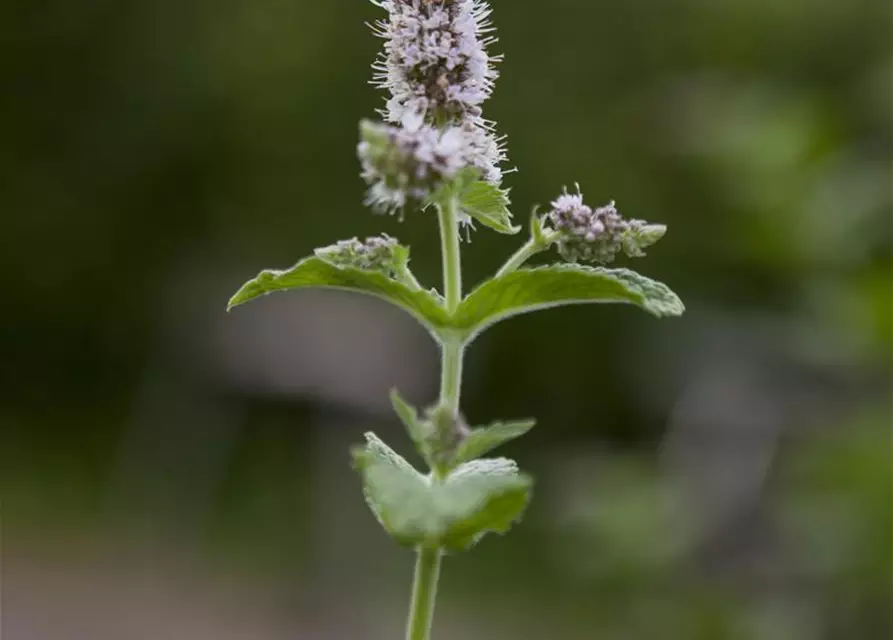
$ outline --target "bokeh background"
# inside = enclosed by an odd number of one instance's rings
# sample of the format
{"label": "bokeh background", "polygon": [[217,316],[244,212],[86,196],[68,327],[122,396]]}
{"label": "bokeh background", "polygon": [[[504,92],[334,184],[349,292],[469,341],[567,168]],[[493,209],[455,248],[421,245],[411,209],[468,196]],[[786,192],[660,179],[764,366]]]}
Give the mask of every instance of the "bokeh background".
{"label": "bokeh background", "polygon": [[[409,457],[410,447],[385,399],[392,385],[420,405],[436,398],[437,350],[409,318],[374,300],[326,292],[276,295],[226,315],[227,296],[262,267],[283,267],[335,239],[384,231],[412,245],[415,274],[430,285],[439,284],[436,227],[428,214],[411,214],[404,223],[366,213],[355,154],[356,123],[382,104],[368,68],[381,44],[363,26],[382,12],[363,0],[13,0],[0,4],[0,279],[0,393],[2,524],[2,628],[4,640],[388,639],[401,637],[413,557],[387,538],[364,506],[346,449],[371,428]],[[891,224],[893,128],[893,14],[883,0],[629,0],[625,2],[493,0],[504,74],[486,112],[507,136],[514,173],[507,177],[519,220],[576,181],[593,204],[615,199],[625,214],[668,224],[669,234],[636,268],[671,285],[688,305],[684,318],[658,321],[631,307],[579,307],[519,318],[484,335],[469,352],[463,404],[470,422],[535,415],[539,427],[505,451],[538,477],[535,500],[522,526],[445,563],[435,636],[442,639],[683,640],[879,640],[891,637],[893,506],[891,495]],[[469,284],[491,273],[520,240],[479,230],[463,251]]]}

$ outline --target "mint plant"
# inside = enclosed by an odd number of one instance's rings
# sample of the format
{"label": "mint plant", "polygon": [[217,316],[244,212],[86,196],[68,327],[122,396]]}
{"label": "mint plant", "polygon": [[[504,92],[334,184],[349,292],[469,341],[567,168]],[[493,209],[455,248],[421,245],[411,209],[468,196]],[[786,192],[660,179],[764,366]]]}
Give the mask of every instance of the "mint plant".
{"label": "mint plant", "polygon": [[[534,425],[534,420],[498,422],[472,429],[459,408],[464,352],[476,337],[493,325],[516,315],[564,305],[587,303],[630,303],[658,317],[681,315],[684,306],[670,288],[629,270],[604,267],[618,256],[639,257],[665,234],[665,226],[624,218],[612,203],[595,209],[585,204],[581,191],[560,193],[545,213],[532,212],[528,239],[494,275],[463,295],[461,241],[477,224],[503,234],[516,234],[501,166],[506,159],[504,140],[482,113],[482,105],[492,93],[499,58],[487,52],[493,42],[489,5],[482,0],[372,0],[388,14],[373,28],[386,43],[374,67],[376,84],[391,94],[380,114],[385,122],[361,121],[358,155],[368,189],[365,203],[376,212],[438,220],[442,251],[443,291],[422,287],[409,268],[410,249],[389,236],[345,240],[321,249],[286,270],[265,270],[248,282],[230,299],[229,309],[271,292],[315,287],[339,289],[376,296],[405,310],[426,328],[441,350],[441,383],[438,401],[420,412],[393,390],[391,400],[395,411],[429,470],[423,474],[372,433],[365,434],[366,444],[352,450],[354,465],[361,477],[366,501],[383,528],[399,543],[416,548],[417,558],[406,640],[428,640],[442,556],[473,547],[487,532],[504,533],[520,520],[530,498],[532,481],[511,459],[482,457],[498,446],[526,434]],[[563,263],[531,268],[524,266],[531,257],[555,247]]]}

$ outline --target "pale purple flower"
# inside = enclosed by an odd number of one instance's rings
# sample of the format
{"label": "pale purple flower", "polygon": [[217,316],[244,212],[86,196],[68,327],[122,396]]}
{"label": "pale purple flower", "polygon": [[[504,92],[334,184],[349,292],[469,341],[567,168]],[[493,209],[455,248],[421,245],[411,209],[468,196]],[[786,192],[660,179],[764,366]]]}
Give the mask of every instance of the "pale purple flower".
{"label": "pale purple flower", "polygon": [[487,47],[497,40],[488,34],[493,31],[489,19],[491,8],[482,0],[372,0],[388,12],[388,18],[377,22],[373,27],[376,34],[385,39],[384,50],[374,65],[374,84],[391,92],[391,96],[381,113],[386,121],[400,126],[419,119],[433,126],[456,126],[468,140],[464,145],[469,165],[480,169],[485,180],[498,184],[502,176],[499,164],[505,160],[504,141],[493,132],[493,124],[482,117],[482,104],[491,95],[498,73],[492,64],[501,58],[488,55]]}
{"label": "pale purple flower", "polygon": [[411,202],[423,205],[440,186],[457,176],[458,172],[467,166],[474,166],[476,150],[470,145],[471,139],[462,128],[453,126],[440,130],[430,125],[413,122],[408,127],[397,127],[381,123],[365,121],[361,124],[361,140],[358,146],[358,154],[362,167],[362,176],[370,186],[367,195],[367,204],[377,211],[391,213],[401,210]]}
{"label": "pale purple flower", "polygon": [[491,8],[481,0],[382,0],[376,3],[389,13],[388,18],[374,24],[375,33],[386,40],[383,52],[375,64],[374,83],[392,93],[383,114],[390,123],[401,123],[407,112],[429,114],[431,118],[447,117],[452,121],[459,119],[480,119],[481,105],[491,95],[498,73],[492,63],[500,59],[487,54],[487,46],[497,40],[486,35],[492,31],[489,19]]}
{"label": "pale purple flower", "polygon": [[617,210],[613,201],[607,205],[593,209],[585,204],[577,185],[577,193],[570,193],[566,190],[551,203],[552,210],[545,216],[559,234],[556,244],[560,255],[569,262],[591,262],[606,264],[613,261],[618,252],[622,251],[629,257],[644,256],[643,248],[655,243],[664,235],[666,228],[662,225],[651,225],[641,220],[625,220]]}

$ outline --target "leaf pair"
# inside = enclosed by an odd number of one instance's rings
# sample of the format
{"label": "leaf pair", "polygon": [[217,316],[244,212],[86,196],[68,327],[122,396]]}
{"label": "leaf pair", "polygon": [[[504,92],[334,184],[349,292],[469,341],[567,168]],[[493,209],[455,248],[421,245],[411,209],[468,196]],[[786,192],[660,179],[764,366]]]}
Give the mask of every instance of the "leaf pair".
{"label": "leaf pair", "polygon": [[532,479],[519,471],[513,461],[504,458],[475,460],[461,464],[439,482],[420,473],[373,434],[366,433],[367,445],[353,450],[354,464],[363,477],[364,493],[368,504],[386,531],[402,544],[436,546],[455,551],[468,549],[488,532],[505,533],[519,520],[529,501]]}
{"label": "leaf pair", "polygon": [[328,288],[346,290],[374,296],[390,302],[409,313],[439,339],[450,338],[468,342],[491,325],[514,316],[556,306],[591,303],[627,303],[636,305],[658,317],[680,315],[685,309],[678,297],[665,285],[626,269],[613,269],[567,264],[518,270],[486,281],[467,296],[453,315],[448,313],[440,296],[434,291],[416,290],[379,272],[336,266],[318,257],[303,259],[288,270],[265,270],[242,286],[229,302],[229,309],[271,292],[307,288]]}
{"label": "leaf pair", "polygon": [[452,469],[462,464],[479,458],[499,446],[526,434],[536,424],[533,419],[505,422],[496,422],[489,425],[468,430],[463,425],[460,432],[456,429],[450,429],[455,436],[451,442],[443,442],[444,429],[440,429],[430,420],[422,419],[415,408],[408,404],[394,388],[391,393],[391,400],[395,411],[421,455],[432,468],[441,468]]}

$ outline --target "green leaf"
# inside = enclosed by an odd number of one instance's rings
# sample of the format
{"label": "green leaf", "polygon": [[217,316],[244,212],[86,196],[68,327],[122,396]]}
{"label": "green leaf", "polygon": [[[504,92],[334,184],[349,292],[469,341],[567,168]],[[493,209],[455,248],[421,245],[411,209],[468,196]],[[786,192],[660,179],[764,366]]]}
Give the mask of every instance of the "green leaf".
{"label": "green leaf", "polygon": [[459,192],[459,201],[461,211],[486,226],[499,233],[510,235],[517,234],[522,227],[510,224],[512,217],[508,207],[510,203],[507,191],[487,182],[479,180],[467,186]]}
{"label": "green leaf", "polygon": [[468,435],[464,438],[459,446],[453,459],[453,464],[459,464],[476,459],[495,448],[519,437],[530,431],[535,424],[535,420],[531,420],[508,422],[497,422],[485,427],[472,429]]}
{"label": "green leaf", "polygon": [[463,464],[449,474],[444,484],[440,486],[440,508],[446,515],[449,526],[439,543],[450,550],[462,550],[470,548],[488,532],[504,534],[521,518],[530,498],[532,480],[529,476],[519,473],[515,462],[504,458],[476,460]]}
{"label": "green leaf", "polygon": [[367,446],[353,449],[354,465],[361,473],[367,502],[381,524],[398,542],[408,545],[438,545],[450,550],[462,550],[471,547],[488,532],[504,533],[521,518],[530,496],[531,478],[518,472],[516,464],[508,459],[482,459],[464,464],[453,471],[440,483],[421,474],[373,434],[366,433]]}
{"label": "green leaf", "polygon": [[405,310],[433,333],[449,325],[449,317],[435,292],[415,290],[379,272],[336,266],[318,257],[312,257],[302,260],[288,270],[263,270],[258,276],[244,284],[229,302],[228,310],[265,294],[277,291],[308,288],[326,288],[347,290],[370,295],[383,299]]}
{"label": "green leaf", "polygon": [[466,297],[452,319],[452,326],[470,339],[492,324],[516,315],[558,306],[588,303],[628,303],[636,305],[658,317],[677,316],[683,314],[684,306],[678,297],[665,285],[629,270],[567,264],[529,269],[520,269],[485,282]]}
{"label": "green leaf", "polygon": [[386,531],[402,544],[411,545],[419,544],[426,539],[428,532],[436,526],[437,520],[431,509],[432,499],[430,480],[418,472],[403,458],[385,444],[373,433],[366,433],[367,446],[352,449],[355,468],[362,474],[364,493],[368,505]]}
{"label": "green leaf", "polygon": [[428,430],[424,422],[419,419],[418,412],[415,408],[407,403],[400,395],[396,388],[391,390],[390,397],[395,412],[403,423],[410,437],[415,444],[420,447],[426,440],[428,436]]}
{"label": "green leaf", "polygon": [[481,179],[481,170],[471,167],[467,167],[458,173],[455,179],[432,196],[432,202],[443,202],[446,198],[453,197],[458,198],[460,211],[484,225],[500,233],[512,235],[518,233],[522,227],[510,224],[512,217],[508,207],[510,203],[508,191]]}

